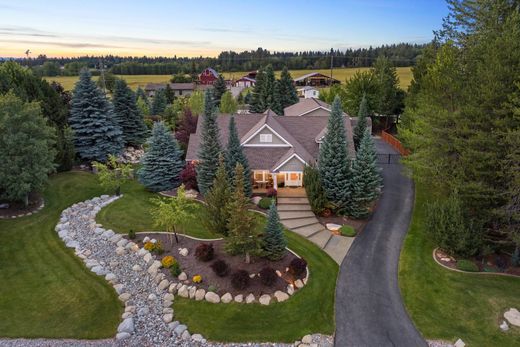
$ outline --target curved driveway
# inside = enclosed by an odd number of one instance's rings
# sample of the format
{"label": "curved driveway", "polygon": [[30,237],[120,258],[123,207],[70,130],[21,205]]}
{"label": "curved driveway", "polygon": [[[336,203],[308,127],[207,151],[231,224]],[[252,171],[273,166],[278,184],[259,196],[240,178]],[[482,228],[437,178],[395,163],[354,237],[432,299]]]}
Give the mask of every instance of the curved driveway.
{"label": "curved driveway", "polygon": [[[413,182],[401,173],[402,164],[381,164],[384,183],[384,189],[375,212],[365,229],[355,240],[341,266],[336,291],[336,324],[335,347],[364,346],[426,346],[426,343],[414,326],[406,312],[402,301],[398,284],[398,265],[401,246],[410,222],[414,200]],[[393,149],[381,140],[376,139],[377,153],[396,153]]]}

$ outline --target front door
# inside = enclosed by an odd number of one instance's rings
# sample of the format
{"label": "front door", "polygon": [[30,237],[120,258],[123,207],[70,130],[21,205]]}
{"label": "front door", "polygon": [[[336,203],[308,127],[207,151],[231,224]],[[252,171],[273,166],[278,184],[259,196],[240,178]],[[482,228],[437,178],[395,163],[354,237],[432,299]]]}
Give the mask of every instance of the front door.
{"label": "front door", "polygon": [[302,185],[302,172],[285,172],[285,186],[296,187],[301,187]]}

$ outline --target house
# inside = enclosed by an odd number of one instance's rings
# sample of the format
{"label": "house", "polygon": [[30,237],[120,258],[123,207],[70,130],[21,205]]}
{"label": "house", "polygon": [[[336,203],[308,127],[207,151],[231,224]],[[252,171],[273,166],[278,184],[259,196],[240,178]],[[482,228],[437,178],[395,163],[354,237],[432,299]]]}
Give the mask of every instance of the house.
{"label": "house", "polygon": [[211,85],[215,82],[219,75],[217,71],[212,68],[206,68],[199,76],[199,83],[203,85]]}
{"label": "house", "polygon": [[309,86],[322,87],[329,86],[333,84],[337,84],[341,82],[340,81],[329,76],[316,72],[311,73],[307,74],[294,79],[295,86]]}
{"label": "house", "polygon": [[297,91],[298,97],[303,98],[318,98],[319,96],[319,90],[313,87],[309,86],[303,86],[305,87],[298,88]]}
{"label": "house", "polygon": [[[285,187],[301,187],[303,183],[303,170],[306,165],[313,165],[317,163],[320,145],[326,132],[328,117],[318,116],[292,117],[277,116],[273,111],[269,110],[262,114],[235,115],[235,119],[239,137],[252,172],[253,188],[258,189]],[[196,133],[191,135],[186,156],[187,161],[194,162],[198,160],[202,122],[198,122]],[[217,119],[223,147],[227,147],[229,115],[219,115]],[[350,117],[344,117],[348,147],[351,157],[355,156]]]}
{"label": "house", "polygon": [[[327,117],[330,115],[331,109],[331,105],[321,100],[313,98],[309,98],[307,99],[300,99],[299,102],[293,105],[289,106],[284,109],[284,115],[291,117],[312,116]],[[357,121],[357,117],[350,117],[347,113],[343,112],[344,116],[347,117],[351,120],[351,125],[352,129],[356,127]],[[372,133],[372,121],[369,116],[367,119],[367,129]]]}
{"label": "house", "polygon": [[234,81],[233,85],[237,87],[244,87],[242,88],[252,87],[256,84],[256,80],[247,76],[244,76]]}
{"label": "house", "polygon": [[[176,97],[181,96],[188,96],[192,94],[196,90],[204,90],[213,86],[209,85],[198,85],[195,83],[192,82],[188,83],[169,83],[170,87],[173,91]],[[148,83],[144,89],[148,97],[153,97],[158,90],[166,88],[166,83]]]}

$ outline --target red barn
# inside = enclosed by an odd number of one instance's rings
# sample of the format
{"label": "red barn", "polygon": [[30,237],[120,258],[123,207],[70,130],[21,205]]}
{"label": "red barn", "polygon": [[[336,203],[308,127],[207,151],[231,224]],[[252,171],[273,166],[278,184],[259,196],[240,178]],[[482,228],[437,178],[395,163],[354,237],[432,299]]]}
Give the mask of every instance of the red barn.
{"label": "red barn", "polygon": [[214,69],[210,68],[206,68],[199,76],[199,80],[200,84],[205,85],[211,85],[215,82],[219,75]]}

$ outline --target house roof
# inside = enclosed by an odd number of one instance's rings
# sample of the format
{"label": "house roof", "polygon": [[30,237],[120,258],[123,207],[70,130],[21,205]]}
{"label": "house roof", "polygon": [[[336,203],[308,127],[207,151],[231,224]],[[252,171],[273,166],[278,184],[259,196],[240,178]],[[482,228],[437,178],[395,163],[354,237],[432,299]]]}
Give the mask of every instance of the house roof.
{"label": "house roof", "polygon": [[[324,132],[328,121],[328,117],[317,116],[299,117],[288,117],[278,116],[273,113],[266,112],[266,114],[235,115],[235,120],[239,137],[242,143],[261,128],[267,126],[272,129],[292,146],[280,147],[257,146],[253,147],[243,146],[245,152],[252,170],[273,170],[290,157],[295,154],[310,164],[315,163],[319,153],[319,145],[316,141],[316,137]],[[197,160],[199,147],[202,122],[198,122],[196,133],[191,135],[187,152],[186,160]],[[229,115],[219,115],[216,120],[220,130],[221,142],[224,148],[227,147]],[[349,152],[351,156],[355,155],[350,118],[344,117]]]}
{"label": "house roof", "polygon": [[298,91],[316,90],[318,90],[317,88],[310,86],[305,86],[297,88]]}
{"label": "house roof", "polygon": [[253,78],[251,78],[247,76],[244,76],[240,78],[235,81],[247,81],[251,82],[256,83],[256,80]]}
{"label": "house roof", "polygon": [[331,106],[323,101],[315,98],[308,98],[304,99],[300,99],[299,102],[293,105],[289,106],[284,109],[284,116],[301,116],[306,114],[316,109],[321,108],[329,111],[331,110]]}
{"label": "house roof", "polygon": [[208,70],[210,73],[216,77],[220,76],[219,75],[217,71],[210,67],[209,67],[204,70],[204,71]]}
{"label": "house roof", "polygon": [[339,81],[331,77],[318,72],[312,72],[310,73],[309,73],[294,79],[294,82],[298,82],[303,81],[308,78],[313,77],[322,77],[327,79],[331,79],[339,82]]}

